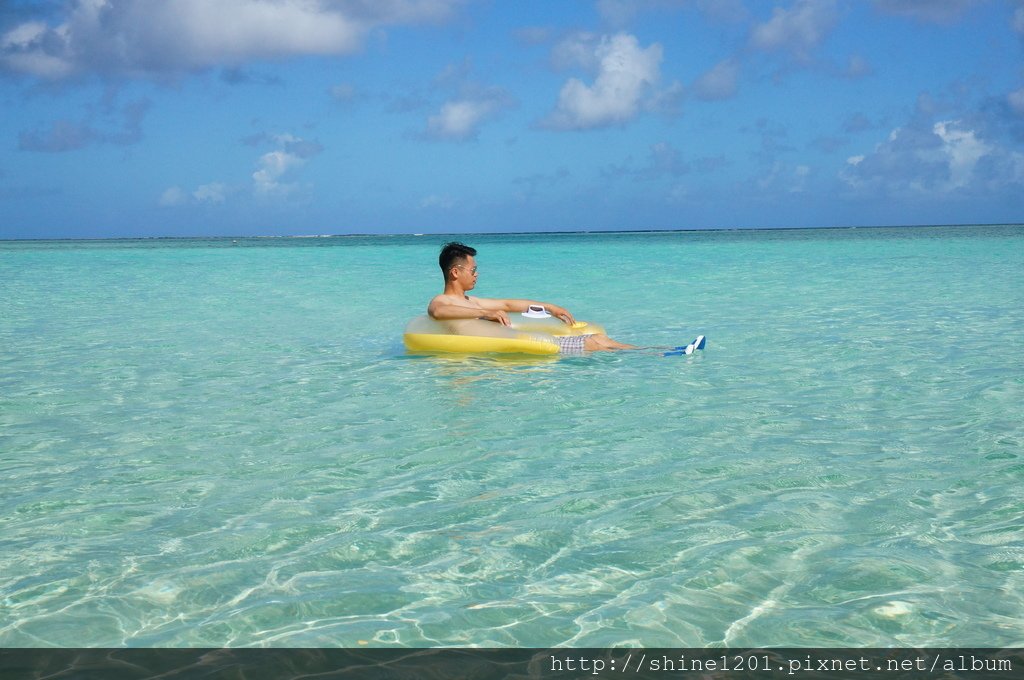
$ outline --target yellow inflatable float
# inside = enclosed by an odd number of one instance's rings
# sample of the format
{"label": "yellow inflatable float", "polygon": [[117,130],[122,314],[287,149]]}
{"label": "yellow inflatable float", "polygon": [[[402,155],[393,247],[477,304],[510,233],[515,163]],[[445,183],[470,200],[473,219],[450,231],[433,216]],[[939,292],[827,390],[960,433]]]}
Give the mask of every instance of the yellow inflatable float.
{"label": "yellow inflatable float", "polygon": [[403,338],[406,348],[411,351],[431,352],[535,354],[544,355],[559,354],[559,345],[554,341],[554,336],[573,336],[605,333],[604,329],[599,325],[586,322],[577,322],[571,326],[554,317],[542,307],[531,306],[527,312],[510,314],[511,327],[483,319],[437,320],[425,315],[412,319],[406,327]]}

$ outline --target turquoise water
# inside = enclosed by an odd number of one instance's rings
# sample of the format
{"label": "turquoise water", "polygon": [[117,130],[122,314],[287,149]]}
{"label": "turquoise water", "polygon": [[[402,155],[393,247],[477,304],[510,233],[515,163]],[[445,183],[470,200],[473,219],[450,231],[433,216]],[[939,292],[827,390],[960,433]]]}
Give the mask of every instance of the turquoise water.
{"label": "turquoise water", "polygon": [[0,646],[622,646],[1024,646],[1024,226],[743,232],[463,236],[479,249],[480,296],[537,298],[562,304],[625,342],[672,345],[704,332],[709,347],[691,357],[669,358],[634,352],[549,360],[407,356],[400,331],[441,287],[435,259],[441,237],[0,243]]}

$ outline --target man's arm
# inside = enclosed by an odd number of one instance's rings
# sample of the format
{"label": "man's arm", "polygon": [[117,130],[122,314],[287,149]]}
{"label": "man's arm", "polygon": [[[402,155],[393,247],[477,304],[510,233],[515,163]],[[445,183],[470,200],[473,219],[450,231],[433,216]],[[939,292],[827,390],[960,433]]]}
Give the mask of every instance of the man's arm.
{"label": "man's arm", "polygon": [[575,320],[568,310],[555,304],[523,299],[500,299],[470,298],[483,308],[503,311],[508,312],[525,312],[531,305],[545,307],[552,315],[570,325],[574,324]]}
{"label": "man's arm", "polygon": [[481,318],[497,322],[507,326],[511,324],[507,312],[524,312],[532,305],[544,306],[551,314],[570,325],[574,324],[575,320],[569,311],[557,305],[527,299],[495,299],[470,297],[465,304],[444,295],[438,295],[429,303],[427,311],[432,318],[439,320]]}
{"label": "man's arm", "polygon": [[[435,319],[442,320],[467,319],[481,318],[497,322],[507,326],[510,322],[502,307],[498,306],[486,307],[480,304],[481,300],[476,298],[472,300],[477,304],[461,303],[442,295],[434,298],[429,304],[427,309],[428,315]],[[490,300],[486,302],[495,302]]]}

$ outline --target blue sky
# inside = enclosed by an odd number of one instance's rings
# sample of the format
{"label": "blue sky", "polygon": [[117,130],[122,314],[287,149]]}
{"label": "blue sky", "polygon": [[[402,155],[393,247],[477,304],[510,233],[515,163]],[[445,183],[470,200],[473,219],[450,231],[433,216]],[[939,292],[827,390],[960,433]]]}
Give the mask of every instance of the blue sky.
{"label": "blue sky", "polygon": [[0,238],[19,238],[741,228],[1024,222],[1024,3],[1010,0],[377,0],[0,0]]}

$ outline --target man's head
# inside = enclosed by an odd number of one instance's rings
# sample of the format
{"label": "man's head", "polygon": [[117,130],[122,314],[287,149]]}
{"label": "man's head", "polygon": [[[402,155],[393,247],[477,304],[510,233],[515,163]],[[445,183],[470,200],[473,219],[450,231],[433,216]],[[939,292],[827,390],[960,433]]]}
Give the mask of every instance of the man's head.
{"label": "man's head", "polygon": [[446,283],[457,277],[465,277],[469,280],[475,280],[476,269],[475,262],[476,249],[457,242],[449,242],[443,246],[439,256],[439,264],[445,278]]}

